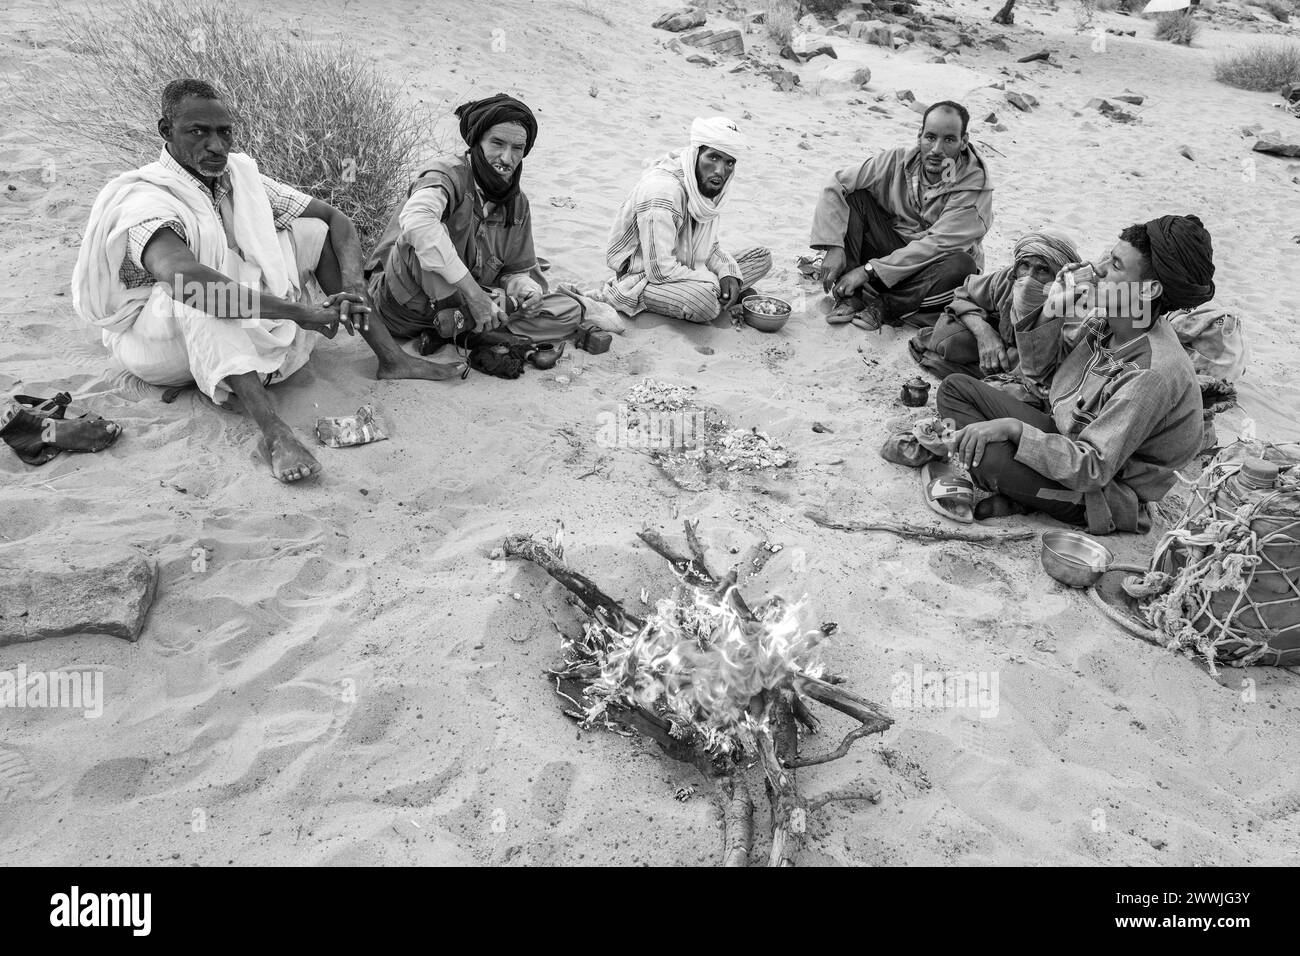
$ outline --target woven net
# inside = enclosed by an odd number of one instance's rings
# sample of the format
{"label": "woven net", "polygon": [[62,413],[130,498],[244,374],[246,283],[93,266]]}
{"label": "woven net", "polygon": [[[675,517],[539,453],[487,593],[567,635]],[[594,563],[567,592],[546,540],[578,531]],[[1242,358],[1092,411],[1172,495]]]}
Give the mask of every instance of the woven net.
{"label": "woven net", "polygon": [[[1159,542],[1146,575],[1126,578],[1123,589],[1138,602],[1150,627],[1162,636],[1168,647],[1202,655],[1214,673],[1217,665],[1300,664],[1300,448],[1255,442],[1239,442],[1224,449],[1191,485],[1188,504],[1182,515]],[[1279,463],[1280,477],[1277,488],[1245,495],[1234,480],[1245,458],[1265,458]]]}

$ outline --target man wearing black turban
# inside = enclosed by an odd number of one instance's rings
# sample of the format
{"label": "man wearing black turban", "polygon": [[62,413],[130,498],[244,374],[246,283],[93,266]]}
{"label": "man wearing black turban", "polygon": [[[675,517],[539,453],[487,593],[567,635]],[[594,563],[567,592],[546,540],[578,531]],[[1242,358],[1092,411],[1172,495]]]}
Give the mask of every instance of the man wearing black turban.
{"label": "man wearing black turban", "polygon": [[975,518],[1038,510],[1097,534],[1144,530],[1148,525],[1146,503],[1160,501],[1176,481],[1176,471],[1192,460],[1201,447],[1203,432],[1200,393],[1192,363],[1163,313],[1202,305],[1214,295],[1212,245],[1208,232],[1196,216],[1167,216],[1124,229],[1110,251],[1094,263],[1066,265],[1050,293],[1044,312],[1063,315],[1073,346],[1052,379],[1046,410],[1040,411],[968,375],[950,375],[938,389],[937,409],[959,429],[953,439],[954,457],[968,467],[974,483],[992,493],[974,509]]}
{"label": "man wearing black turban", "polygon": [[[531,110],[522,102],[503,93],[461,105],[455,112],[467,151],[443,157],[429,165],[411,185],[406,201],[397,209],[367,266],[373,310],[368,339],[380,360],[378,377],[448,379],[459,370],[414,358],[399,348],[393,338],[427,337],[433,347],[455,338],[460,329],[477,333],[501,329],[542,342],[563,339],[578,329],[586,303],[566,293],[550,294],[534,250],[529,202],[520,188],[523,161],[535,144],[539,126]],[[466,321],[459,330],[454,323],[457,313]]]}

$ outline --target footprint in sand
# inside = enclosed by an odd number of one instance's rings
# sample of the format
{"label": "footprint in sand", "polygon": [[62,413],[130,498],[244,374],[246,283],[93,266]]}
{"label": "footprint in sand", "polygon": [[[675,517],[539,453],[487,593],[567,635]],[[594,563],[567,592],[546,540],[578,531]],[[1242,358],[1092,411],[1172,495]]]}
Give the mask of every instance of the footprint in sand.
{"label": "footprint in sand", "polygon": [[933,551],[928,559],[928,564],[936,576],[945,582],[958,587],[980,588],[999,583],[1004,584],[1008,583],[1005,573],[995,565],[967,556],[946,551]]}
{"label": "footprint in sand", "polygon": [[531,812],[536,819],[548,826],[554,826],[563,818],[569,795],[576,777],[576,768],[573,763],[566,761],[553,761],[544,767],[533,784],[530,803]]}
{"label": "footprint in sand", "polygon": [[76,784],[74,796],[92,803],[107,804],[124,802],[135,797],[150,763],[143,757],[124,757],[111,759],[97,764],[85,773]]}
{"label": "footprint in sand", "polygon": [[36,787],[37,778],[25,756],[18,750],[0,750],[0,805],[26,799]]}

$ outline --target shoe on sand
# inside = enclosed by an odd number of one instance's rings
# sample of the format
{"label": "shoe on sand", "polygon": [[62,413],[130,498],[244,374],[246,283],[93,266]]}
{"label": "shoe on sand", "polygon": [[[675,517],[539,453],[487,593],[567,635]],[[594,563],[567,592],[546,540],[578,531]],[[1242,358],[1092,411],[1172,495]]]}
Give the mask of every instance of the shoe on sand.
{"label": "shoe on sand", "polygon": [[963,524],[973,523],[974,488],[971,479],[957,474],[952,463],[935,461],[922,465],[922,484],[927,505],[938,514]]}

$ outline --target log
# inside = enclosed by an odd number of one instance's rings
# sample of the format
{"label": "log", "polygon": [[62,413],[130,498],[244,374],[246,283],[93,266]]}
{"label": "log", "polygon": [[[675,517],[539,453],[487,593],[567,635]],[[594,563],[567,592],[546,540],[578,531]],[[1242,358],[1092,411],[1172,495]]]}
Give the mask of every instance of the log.
{"label": "log", "polygon": [[536,540],[530,535],[510,535],[505,540],[503,549],[506,556],[521,557],[536,564],[576,596],[593,615],[603,611],[605,623],[619,631],[624,631],[630,626],[632,630],[639,630],[645,622],[626,611],[620,603],[606,595],[597,585],[584,575],[571,569],[558,557],[550,546]]}
{"label": "log", "polygon": [[899,535],[934,540],[945,540],[984,544],[991,544],[1035,539],[1039,533],[1033,529],[994,530],[974,529],[952,529],[880,519],[866,522],[834,519],[822,512],[810,510],[804,512],[805,516],[820,526],[850,532],[882,531]]}
{"label": "log", "polygon": [[722,779],[720,788],[724,798],[723,813],[725,839],[723,862],[723,867],[747,867],[752,850],[754,805],[747,785],[743,778],[729,776]]}

